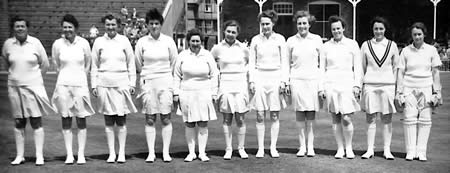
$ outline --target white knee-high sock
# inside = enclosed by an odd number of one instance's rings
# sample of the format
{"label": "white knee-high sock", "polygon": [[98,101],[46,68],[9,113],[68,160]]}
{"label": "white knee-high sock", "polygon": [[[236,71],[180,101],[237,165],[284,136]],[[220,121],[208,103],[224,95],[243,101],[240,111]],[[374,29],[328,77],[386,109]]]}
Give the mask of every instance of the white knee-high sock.
{"label": "white knee-high sock", "polygon": [[352,140],[354,128],[353,127],[353,123],[352,123],[348,124],[349,125],[343,127],[343,132],[346,150],[352,150]]}
{"label": "white knee-high sock", "polygon": [[156,131],[155,126],[153,126],[145,125],[145,131],[147,143],[149,155],[155,155],[155,153],[154,149],[155,143]]}
{"label": "white knee-high sock", "polygon": [[299,145],[299,150],[300,148],[304,149],[305,152],[306,150],[306,146],[305,131],[304,133],[305,129],[305,121],[298,121],[296,122],[298,129]]}
{"label": "white knee-high sock", "polygon": [[404,128],[405,140],[405,147],[407,154],[407,159],[411,159],[411,160],[415,157],[416,153],[417,136],[417,121],[409,120],[411,121],[405,120],[404,120],[403,124]]}
{"label": "white knee-high sock", "polygon": [[78,132],[77,136],[78,140],[78,160],[82,163],[84,162],[81,160],[84,160],[85,154],[84,154],[86,142],[87,136],[87,129],[79,129]]}
{"label": "white knee-high sock", "polygon": [[199,155],[202,156],[206,156],[206,148],[208,137],[208,128],[206,127],[199,127],[198,130],[198,139],[199,151]]}
{"label": "white knee-high sock", "polygon": [[367,134],[367,152],[372,152],[373,154],[374,148],[375,139],[376,133],[376,123],[370,123],[369,125],[368,123]]}
{"label": "white knee-high sock", "polygon": [[72,147],[73,137],[72,130],[70,129],[66,130],[62,130],[64,140],[65,144],[67,158],[73,158],[73,151]]}
{"label": "white knee-high sock", "polygon": [[428,139],[429,137],[432,124],[431,121],[419,121],[418,124],[418,129],[417,148],[417,154],[418,156],[422,156],[426,158],[427,147]]}
{"label": "white knee-high sock", "polygon": [[224,123],[223,128],[224,136],[225,138],[226,150],[232,150],[232,133],[231,126],[225,125]]}
{"label": "white knee-high sock", "polygon": [[196,140],[195,142],[196,135],[195,128],[193,128],[185,127],[185,135],[188,146],[189,154],[194,154],[195,156],[195,150]]}
{"label": "white knee-high sock", "polygon": [[163,154],[167,154],[167,155],[171,152],[169,152],[171,141],[173,127],[172,129],[172,123],[168,123],[170,124],[164,125],[162,127],[162,132],[163,148]]}
{"label": "white knee-high sock", "polygon": [[261,150],[261,149],[264,150],[264,140],[265,130],[265,126],[264,122],[260,123],[257,122],[256,125],[257,133],[257,137],[258,149]]}
{"label": "white knee-high sock", "polygon": [[307,135],[307,144],[308,150],[310,150],[314,148],[314,136],[313,127],[315,122],[313,121],[315,120],[308,121],[307,119],[306,123]]}
{"label": "white knee-high sock", "polygon": [[244,124],[243,126],[238,128],[238,149],[244,149],[246,132],[246,127]]}
{"label": "white knee-high sock", "polygon": [[36,153],[36,164],[42,164],[44,163],[43,150],[44,143],[44,139],[45,133],[44,135],[44,130],[41,126],[40,128],[34,130],[34,138]]}
{"label": "white knee-high sock", "polygon": [[119,148],[119,158],[123,156],[124,158],[125,154],[125,149],[127,133],[127,127],[125,126],[119,126],[118,131]]}
{"label": "white knee-high sock", "polygon": [[338,124],[333,124],[332,127],[334,134],[335,138],[338,148],[338,150],[344,150],[344,141],[342,131],[342,124],[340,123]]}
{"label": "white knee-high sock", "polygon": [[25,134],[25,130],[23,129],[14,128],[14,132],[16,145],[16,150],[17,152],[15,160],[10,164],[20,164],[24,159],[24,150]]}
{"label": "white knee-high sock", "polygon": [[387,123],[389,124],[384,124],[383,127],[383,135],[384,147],[384,151],[386,152],[390,152],[390,148],[392,136],[392,123]]}
{"label": "white knee-high sock", "polygon": [[115,137],[114,130],[112,126],[111,127],[107,126],[106,128],[105,126],[105,130],[107,141],[109,151],[109,155],[111,156],[114,155],[114,158],[116,154],[115,149]]}
{"label": "white knee-high sock", "polygon": [[277,147],[277,142],[279,133],[279,129],[280,123],[279,125],[279,120],[276,120],[272,122],[271,127],[271,141],[270,148],[272,149],[276,149]]}

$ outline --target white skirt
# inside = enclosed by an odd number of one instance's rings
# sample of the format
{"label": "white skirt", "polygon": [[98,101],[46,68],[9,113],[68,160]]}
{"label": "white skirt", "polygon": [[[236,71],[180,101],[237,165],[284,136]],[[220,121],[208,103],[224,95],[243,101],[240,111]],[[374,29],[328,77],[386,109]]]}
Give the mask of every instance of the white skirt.
{"label": "white skirt", "polygon": [[280,71],[257,71],[255,78],[255,93],[252,99],[250,104],[252,109],[259,111],[279,111],[286,106],[284,98],[280,94],[281,75]]}
{"label": "white skirt", "polygon": [[43,85],[37,86],[8,86],[8,95],[11,105],[11,112],[15,119],[16,118],[42,117],[44,115],[54,114],[56,112],[52,105],[51,105],[49,100],[45,89]]}
{"label": "white skirt", "polygon": [[383,114],[389,114],[396,113],[396,110],[394,102],[395,92],[395,85],[375,85],[365,84],[363,87],[361,103],[362,108],[366,113],[371,114],[379,112]]}
{"label": "white skirt", "polygon": [[166,77],[162,77],[149,80],[143,80],[141,84],[141,89],[140,94],[136,97],[142,104],[141,113],[148,114],[167,114],[171,113],[172,109],[173,101],[173,79],[171,75]]}
{"label": "white skirt", "polygon": [[212,95],[210,91],[198,90],[181,90],[179,94],[180,104],[180,109],[182,113],[183,122],[192,122],[205,121],[216,120],[217,118],[216,114],[212,100]]}
{"label": "white skirt", "polygon": [[219,92],[218,96],[219,100],[219,111],[222,113],[245,113],[249,111],[249,101],[248,88],[247,81],[243,80],[221,80],[219,83]]}
{"label": "white skirt", "polygon": [[90,98],[89,94],[90,94],[87,86],[75,86],[61,85],[57,85],[55,88],[51,101],[52,101],[52,105],[56,108],[57,114],[63,117],[76,117],[83,118],[91,115],[95,113],[92,107]]}
{"label": "white skirt", "polygon": [[342,85],[332,83],[328,83],[325,87],[326,99],[326,108],[329,112],[337,114],[348,114],[356,112],[361,110],[360,106],[358,102],[354,96],[352,89],[352,86],[348,85]]}
{"label": "white skirt", "polygon": [[290,81],[291,85],[291,92],[292,104],[295,111],[319,111],[320,107],[318,94],[319,90],[319,84],[317,80],[296,80],[294,79]]}
{"label": "white skirt", "polygon": [[101,114],[108,115],[114,115],[123,116],[126,114],[138,112],[132,100],[131,94],[129,90],[131,88],[127,87],[104,87],[98,86],[97,89],[98,94],[97,103],[97,112]]}

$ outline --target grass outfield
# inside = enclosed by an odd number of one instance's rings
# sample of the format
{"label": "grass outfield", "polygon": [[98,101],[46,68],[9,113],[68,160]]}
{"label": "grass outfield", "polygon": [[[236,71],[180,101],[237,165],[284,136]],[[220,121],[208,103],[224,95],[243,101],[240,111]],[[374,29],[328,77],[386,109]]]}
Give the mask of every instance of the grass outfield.
{"label": "grass outfield", "polygon": [[[26,163],[19,166],[10,166],[10,162],[14,159],[16,151],[13,130],[14,124],[10,112],[10,106],[7,98],[6,75],[0,73],[0,172],[134,172],[258,172],[450,172],[450,73],[441,73],[441,79],[443,86],[444,105],[433,113],[433,123],[432,130],[428,145],[428,162],[410,161],[404,161],[405,155],[403,129],[400,119],[401,115],[395,115],[393,119],[393,136],[391,149],[396,159],[392,161],[385,160],[382,156],[382,150],[383,146],[381,125],[378,120],[377,134],[375,143],[376,157],[363,161],[360,156],[366,151],[366,126],[364,114],[359,112],[354,117],[354,130],[353,147],[357,156],[354,160],[344,159],[334,159],[336,146],[331,127],[331,120],[328,114],[322,112],[318,114],[315,129],[315,142],[316,156],[312,158],[299,158],[295,156],[299,144],[294,114],[292,110],[281,111],[280,130],[278,145],[281,158],[271,158],[266,148],[266,156],[262,159],[255,158],[257,148],[255,122],[255,112],[247,114],[247,129],[246,148],[250,158],[246,160],[241,160],[235,150],[232,160],[226,161],[222,158],[225,147],[221,120],[211,121],[209,125],[209,138],[207,148],[207,152],[211,160],[205,163],[198,160],[188,163],[182,162],[187,153],[187,146],[184,135],[184,127],[181,117],[173,115],[173,134],[171,147],[172,163],[164,163],[161,158],[162,147],[160,122],[157,123],[157,134],[156,143],[157,159],[155,163],[144,163],[147,153],[147,146],[144,131],[144,116],[140,114],[132,114],[127,117],[127,123],[128,133],[126,149],[127,162],[123,164],[109,164],[105,162],[108,152],[104,128],[103,116],[97,115],[88,118],[88,136],[86,148],[87,163],[83,165],[64,165],[65,151],[61,128],[60,117],[54,115],[44,116],[43,121],[45,129],[45,145],[44,149],[45,165],[40,167],[34,166],[34,146],[32,128],[27,124],[25,151]],[[55,74],[50,74],[45,77],[46,88],[50,97],[54,88]],[[270,141],[270,126],[269,123],[266,127],[266,136],[265,145],[267,149]],[[237,149],[236,128],[234,128],[233,148]],[[76,131],[74,137],[74,154],[77,152]],[[118,149],[118,141],[115,148]]]}

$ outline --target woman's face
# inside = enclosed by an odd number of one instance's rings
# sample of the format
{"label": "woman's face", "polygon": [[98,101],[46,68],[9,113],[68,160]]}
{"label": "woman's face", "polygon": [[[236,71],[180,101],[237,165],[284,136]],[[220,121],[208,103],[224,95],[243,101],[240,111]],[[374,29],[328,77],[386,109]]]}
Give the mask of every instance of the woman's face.
{"label": "woman's face", "polygon": [[260,24],[262,31],[263,34],[269,34],[273,31],[273,27],[274,25],[270,18],[266,17],[262,17],[260,20]]}
{"label": "woman's face", "polygon": [[345,30],[345,29],[340,21],[338,21],[331,24],[331,31],[334,39],[338,40],[342,39],[343,35],[343,33]]}
{"label": "woman's face", "polygon": [[64,21],[62,25],[62,27],[63,33],[66,39],[73,40],[75,38],[76,34],[74,25],[72,23]]}
{"label": "woman's face", "polygon": [[27,34],[28,36],[28,31],[27,26],[25,21],[16,21],[13,26],[14,34],[15,37],[18,38],[26,38]]}
{"label": "woman's face", "polygon": [[307,34],[309,32],[310,26],[309,22],[307,17],[301,17],[297,18],[297,23],[296,21],[297,25],[298,33],[303,36]]}
{"label": "woman's face", "polygon": [[152,35],[156,36],[160,34],[161,28],[161,22],[160,24],[159,20],[149,20],[147,24],[151,35]]}
{"label": "woman's face", "polygon": [[414,44],[423,44],[425,35],[424,34],[422,30],[422,29],[417,28],[413,28],[411,31],[412,38],[414,42]]}
{"label": "woman's face", "polygon": [[374,37],[376,40],[380,40],[384,38],[386,36],[384,36],[386,29],[383,23],[377,22],[376,21],[373,25],[373,31]]}
{"label": "woman's face", "polygon": [[238,35],[237,26],[227,26],[224,32],[225,38],[227,42],[232,43],[236,40],[236,38]]}
{"label": "woman's face", "polygon": [[199,35],[195,35],[191,37],[189,41],[189,44],[191,51],[196,52],[200,50],[201,46],[201,40]]}
{"label": "woman's face", "polygon": [[110,20],[106,19],[105,22],[105,30],[108,36],[112,38],[113,37],[117,34],[118,24],[117,25],[117,20],[115,19]]}

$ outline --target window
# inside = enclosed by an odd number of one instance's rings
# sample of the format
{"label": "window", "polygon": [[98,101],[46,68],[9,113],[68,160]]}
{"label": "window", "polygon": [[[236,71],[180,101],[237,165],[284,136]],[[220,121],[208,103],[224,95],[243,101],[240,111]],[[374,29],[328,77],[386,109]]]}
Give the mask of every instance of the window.
{"label": "window", "polygon": [[204,7],[205,7],[204,11],[207,12],[212,12],[213,11],[212,8],[213,10],[212,0],[205,0],[204,3]]}
{"label": "window", "polygon": [[314,2],[309,4],[308,6],[309,10],[310,13],[316,17],[316,24],[312,25],[310,30],[314,33],[319,35],[323,38],[331,38],[332,36],[330,30],[331,30],[328,22],[328,18],[333,15],[340,15],[340,4],[335,2],[325,1],[317,1],[319,2]]}
{"label": "window", "polygon": [[215,20],[197,20],[196,25],[196,27],[202,31],[203,33],[208,34],[215,34],[217,29],[217,21]]}
{"label": "window", "polygon": [[293,15],[293,3],[291,2],[274,2],[273,4],[273,8],[280,16]]}

